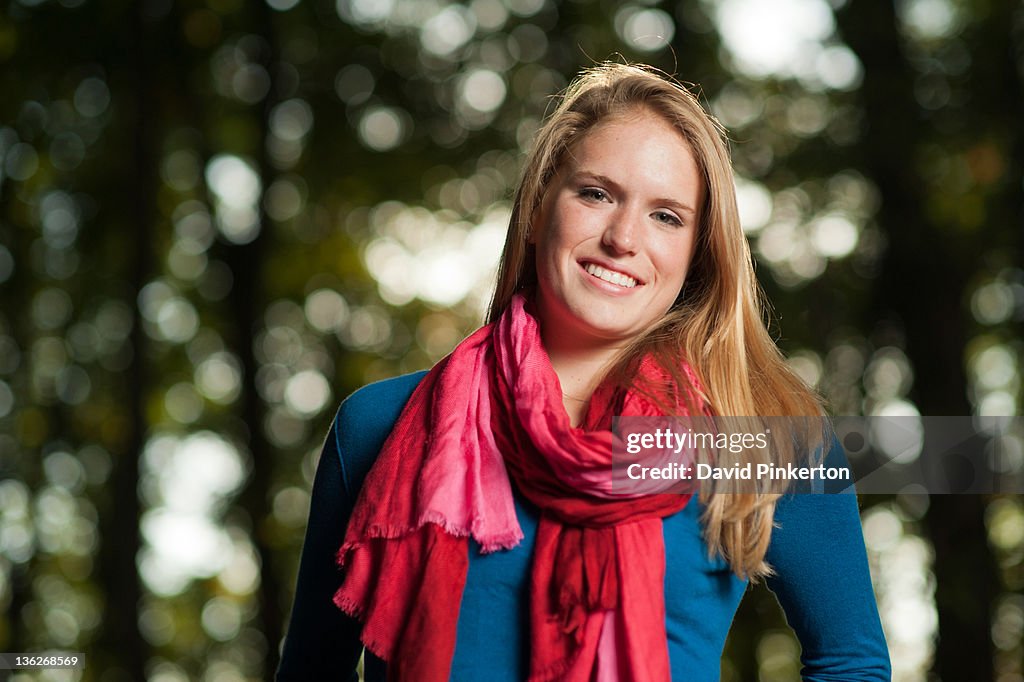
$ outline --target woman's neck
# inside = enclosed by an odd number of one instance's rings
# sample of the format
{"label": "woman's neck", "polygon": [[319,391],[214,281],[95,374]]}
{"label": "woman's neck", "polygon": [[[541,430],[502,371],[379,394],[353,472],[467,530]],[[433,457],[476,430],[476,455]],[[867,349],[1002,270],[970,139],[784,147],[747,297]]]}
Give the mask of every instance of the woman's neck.
{"label": "woman's neck", "polygon": [[576,345],[569,346],[544,339],[544,344],[554,370],[560,382],[564,405],[572,426],[579,426],[583,421],[592,395],[618,357],[621,349],[610,345],[598,345],[581,347]]}

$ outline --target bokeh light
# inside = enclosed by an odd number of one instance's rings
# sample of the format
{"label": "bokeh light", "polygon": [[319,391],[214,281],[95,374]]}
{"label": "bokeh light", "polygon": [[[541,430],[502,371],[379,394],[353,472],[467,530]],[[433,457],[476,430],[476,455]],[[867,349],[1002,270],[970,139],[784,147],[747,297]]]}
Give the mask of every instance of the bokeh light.
{"label": "bokeh light", "polygon": [[866,512],[863,517],[863,528],[880,612],[891,656],[894,680],[922,679],[923,671],[929,667],[934,650],[933,639],[937,629],[937,615],[934,600],[935,579],[931,571],[933,555],[925,540],[915,534],[907,532],[905,514],[899,506],[889,503],[883,503]]}
{"label": "bokeh light", "polygon": [[709,5],[725,46],[739,71],[754,78],[775,76],[799,78],[809,88],[850,89],[858,84],[861,76],[859,60],[848,48],[834,41],[835,23],[831,6],[824,0],[776,0],[769,3],[756,0],[725,0]]}
{"label": "bokeh light", "polygon": [[442,213],[432,213],[424,209],[391,203],[375,208],[373,223],[377,237],[368,244],[364,253],[367,268],[377,281],[381,297],[392,305],[402,305],[416,298],[433,303],[450,306],[462,301],[475,292],[478,306],[485,300],[478,293],[484,291],[495,270],[508,219],[508,209],[501,205],[494,206],[478,224],[472,226],[451,220]]}
{"label": "bokeh light", "polygon": [[671,16],[665,11],[658,9],[640,7],[635,5],[625,5],[617,11],[614,22],[616,31],[620,38],[632,48],[644,52],[653,52],[664,48],[671,43],[675,32],[675,25]]}
{"label": "bokeh light", "polygon": [[257,204],[262,192],[261,182],[251,163],[238,156],[222,154],[211,159],[206,168],[205,174],[207,183],[217,199],[217,226],[224,237],[231,242],[237,244],[244,244],[252,241],[258,234],[260,227],[258,220]]}
{"label": "bokeh light", "polygon": [[140,572],[148,587],[158,594],[169,596],[181,593],[193,579],[215,576],[227,567],[232,555],[233,541],[226,529],[217,522],[224,501],[242,484],[245,474],[239,452],[224,439],[210,432],[198,432],[183,439],[168,435],[158,435],[148,442],[144,455],[144,484],[151,496],[151,505],[140,522],[146,544],[140,558]]}
{"label": "bokeh light", "polygon": [[410,124],[405,113],[394,107],[377,106],[368,108],[360,120],[359,127],[360,140],[370,149],[381,152],[390,150],[398,146],[409,133],[408,128]]}

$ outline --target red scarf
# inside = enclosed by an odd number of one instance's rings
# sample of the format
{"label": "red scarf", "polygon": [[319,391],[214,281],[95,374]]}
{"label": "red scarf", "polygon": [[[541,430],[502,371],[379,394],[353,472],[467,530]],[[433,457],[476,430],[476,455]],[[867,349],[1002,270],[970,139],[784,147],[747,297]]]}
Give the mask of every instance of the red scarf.
{"label": "red scarf", "polygon": [[[340,608],[363,621],[362,642],[388,664],[388,679],[442,682],[449,680],[460,601],[468,565],[468,536],[472,536],[486,552],[514,547],[521,540],[509,475],[521,494],[541,509],[532,568],[531,597],[531,653],[529,681],[564,680],[588,682],[595,676],[637,682],[670,680],[664,609],[664,550],[661,519],[684,508],[690,495],[614,496],[611,490],[612,450],[611,415],[655,416],[663,413],[638,391],[618,392],[604,386],[594,393],[583,428],[572,428],[563,406],[560,385],[541,343],[537,320],[525,310],[524,298],[518,294],[498,322],[479,329],[432,369],[416,388],[366,479],[338,556],[346,577],[334,600]],[[663,384],[666,376],[648,359],[641,363],[637,379]],[[614,640],[614,656],[603,655]]]}

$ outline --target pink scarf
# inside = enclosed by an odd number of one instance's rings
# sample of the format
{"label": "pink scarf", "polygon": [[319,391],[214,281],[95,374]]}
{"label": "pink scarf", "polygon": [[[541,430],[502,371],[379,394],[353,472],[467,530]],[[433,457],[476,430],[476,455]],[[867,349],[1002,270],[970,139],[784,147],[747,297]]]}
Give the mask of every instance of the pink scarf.
{"label": "pink scarf", "polygon": [[[498,322],[479,329],[432,369],[415,390],[366,479],[338,556],[346,576],[334,603],[363,622],[362,640],[371,651],[388,662],[388,679],[441,682],[449,679],[460,602],[468,565],[468,536],[473,536],[485,553],[514,547],[523,537],[515,512],[510,474],[520,492],[541,510],[532,566],[530,681],[616,679],[632,682],[670,680],[664,609],[664,550],[661,519],[684,508],[689,495],[613,496],[610,489],[612,458],[611,414],[655,416],[662,413],[638,391],[618,392],[604,386],[594,393],[584,428],[572,428],[563,406],[560,385],[541,343],[537,321],[525,308],[524,298],[518,294]],[[663,386],[667,375],[648,359],[640,364],[637,380]]]}

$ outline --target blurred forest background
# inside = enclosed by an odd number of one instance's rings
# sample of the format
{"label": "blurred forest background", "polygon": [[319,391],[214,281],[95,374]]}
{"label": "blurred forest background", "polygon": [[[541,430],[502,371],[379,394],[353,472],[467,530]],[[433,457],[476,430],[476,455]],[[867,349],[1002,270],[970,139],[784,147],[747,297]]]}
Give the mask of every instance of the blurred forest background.
{"label": "blurred forest background", "polygon": [[[731,132],[743,221],[775,312],[773,329],[798,371],[827,397],[835,414],[1019,415],[1024,312],[1024,5],[1014,0],[471,0],[1,0],[0,46],[0,651],[85,651],[86,670],[16,674],[14,680],[236,681],[271,678],[290,603],[318,451],[339,400],[367,381],[428,367],[481,322],[520,160],[550,100],[580,68],[614,55],[654,65],[700,85],[701,97]],[[1024,506],[1019,496],[899,496],[863,498],[865,534],[897,680],[1024,680]],[[769,592],[753,588],[740,610],[723,663],[723,680],[797,681],[799,650]],[[1009,439],[1005,468],[1024,467],[1022,441]]]}

